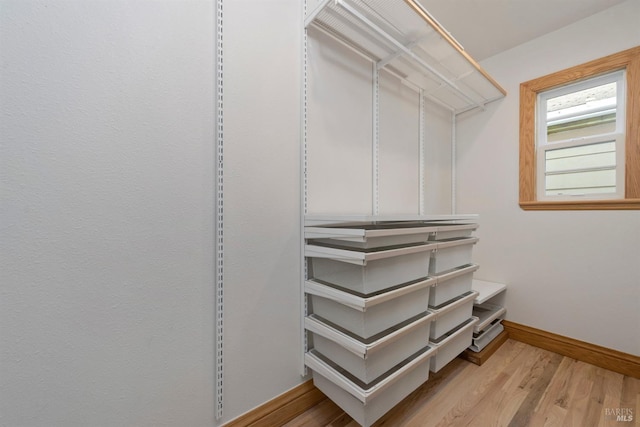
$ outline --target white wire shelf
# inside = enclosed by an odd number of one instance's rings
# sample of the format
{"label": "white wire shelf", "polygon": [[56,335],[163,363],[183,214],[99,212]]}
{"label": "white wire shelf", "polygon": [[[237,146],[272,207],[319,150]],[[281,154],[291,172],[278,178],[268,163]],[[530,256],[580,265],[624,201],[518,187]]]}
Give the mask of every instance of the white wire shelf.
{"label": "white wire shelf", "polygon": [[351,224],[355,225],[362,224],[385,222],[414,221],[430,221],[428,222],[441,221],[451,223],[455,222],[470,223],[478,222],[479,216],[476,214],[464,214],[422,215],[418,214],[392,215],[366,215],[316,214],[304,215],[304,225],[308,227],[311,226],[325,226],[333,224],[340,224],[344,225]]}
{"label": "white wire shelf", "polygon": [[506,91],[471,58],[457,41],[415,0],[318,0],[315,8],[311,8],[305,20],[305,27],[315,27],[348,45],[376,63],[378,68],[386,70],[407,82],[424,90],[427,97],[434,99],[456,113],[483,107],[488,103],[506,96]]}

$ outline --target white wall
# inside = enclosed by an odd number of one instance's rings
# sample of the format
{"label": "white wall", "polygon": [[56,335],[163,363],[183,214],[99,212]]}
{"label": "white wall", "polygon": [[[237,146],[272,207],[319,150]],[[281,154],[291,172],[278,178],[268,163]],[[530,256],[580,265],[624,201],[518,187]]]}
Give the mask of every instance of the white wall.
{"label": "white wall", "polygon": [[420,173],[419,166],[419,141],[420,105],[418,92],[404,84],[399,79],[382,70],[379,74],[379,161],[378,173],[379,177],[378,206],[380,214],[419,214]]}
{"label": "white wall", "polygon": [[0,210],[0,425],[13,427],[58,426],[207,426],[213,424],[213,165],[214,128],[213,89],[214,15],[212,1],[88,2],[81,0],[64,2],[4,0],[0,4],[0,180],[2,184]]}
{"label": "white wall", "polygon": [[59,3],[4,1],[0,4],[2,55],[1,105],[2,242],[0,426],[168,425],[209,426],[228,421],[300,383],[300,321],[299,140],[301,3],[295,0],[224,2],[225,208],[224,419],[214,421],[214,153],[215,1],[87,2],[79,0]]}
{"label": "white wall", "polygon": [[225,1],[224,22],[224,69],[225,193],[224,374],[225,386],[223,423],[230,420],[299,384],[302,346],[300,338],[300,136],[301,4],[298,0],[256,1]]}
{"label": "white wall", "polygon": [[[452,213],[452,144],[452,113],[428,100],[425,104],[425,140],[424,169],[425,191],[424,198],[425,214],[432,214],[436,215]],[[459,210],[455,213],[473,213]]]}
{"label": "white wall", "polygon": [[[373,73],[372,62],[317,30],[310,28],[308,40],[308,109],[307,132],[308,186],[307,193],[309,214],[327,214],[364,215],[373,213],[374,172],[373,167]],[[401,214],[418,214],[420,209],[419,92],[403,83],[395,77],[383,71],[379,76],[378,213],[386,215]],[[426,100],[424,121],[425,159],[425,213],[433,214],[451,213],[451,113]]]}
{"label": "white wall", "polygon": [[355,54],[350,50],[319,31],[311,28],[308,33],[308,108],[307,131],[308,187],[308,214],[372,214],[372,134],[372,66],[370,61]]}
{"label": "white wall", "polygon": [[488,59],[481,64],[510,93],[505,99],[489,106],[488,111],[463,117],[458,121],[458,207],[460,212],[476,212],[480,214],[479,242],[473,256],[481,266],[476,278],[505,282],[509,286],[506,294],[507,316],[512,321],[640,356],[640,271],[637,267],[639,257],[640,217],[637,211],[587,211],[537,212],[521,210],[518,205],[518,135],[519,83],[635,46],[640,44],[640,2],[630,0],[620,5]]}

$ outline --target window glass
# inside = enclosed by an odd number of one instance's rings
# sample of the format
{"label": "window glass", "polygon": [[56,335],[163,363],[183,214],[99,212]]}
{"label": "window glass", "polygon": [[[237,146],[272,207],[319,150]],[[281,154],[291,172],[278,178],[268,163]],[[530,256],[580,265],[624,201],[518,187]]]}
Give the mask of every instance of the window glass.
{"label": "window glass", "polygon": [[583,194],[616,193],[616,152],[615,141],[606,141],[600,143],[571,147],[546,150],[545,155],[545,196],[554,196],[569,195],[574,196]]}
{"label": "window glass", "polygon": [[547,141],[552,142],[593,135],[615,132],[616,128],[616,101],[617,83],[613,82],[547,99],[546,101],[547,121]]}
{"label": "window glass", "polygon": [[624,80],[624,73],[620,71],[539,93],[538,130],[538,194],[541,199],[609,197],[622,197],[624,164],[620,161],[619,152],[624,150],[622,134],[619,130],[624,120],[624,95],[620,96]]}

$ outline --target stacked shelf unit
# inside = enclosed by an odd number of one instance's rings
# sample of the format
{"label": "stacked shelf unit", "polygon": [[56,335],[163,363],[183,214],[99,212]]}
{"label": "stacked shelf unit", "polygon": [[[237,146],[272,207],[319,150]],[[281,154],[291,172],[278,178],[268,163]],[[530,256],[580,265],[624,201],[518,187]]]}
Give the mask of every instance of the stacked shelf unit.
{"label": "stacked shelf unit", "polygon": [[[474,235],[478,217],[471,215],[425,215],[424,196],[424,101],[429,100],[451,114],[454,129],[456,115],[476,108],[484,109],[487,103],[503,98],[506,93],[464,50],[416,0],[305,0],[304,19],[302,114],[301,128],[302,222],[302,306],[303,375],[312,370],[314,384],[363,426],[369,426],[429,378],[429,373],[438,371],[470,345],[478,319],[472,316],[473,305],[478,293],[472,290],[472,277],[478,266],[471,263],[472,250],[478,240]],[[310,215],[308,211],[307,104],[308,73],[307,32],[311,28],[326,35],[372,63],[372,162],[371,215]],[[416,142],[420,148],[419,193],[415,214],[384,216],[378,212],[378,144],[379,98],[378,75],[383,70],[419,93],[420,128]],[[451,213],[455,213],[455,185],[452,177]],[[451,157],[455,159],[455,132],[452,132]]]}
{"label": "stacked shelf unit", "polygon": [[305,365],[313,371],[314,384],[362,425],[369,426],[429,378],[429,372],[437,372],[471,344],[472,334],[477,320],[472,315],[473,303],[478,294],[472,290],[472,275],[479,267],[471,263],[472,250],[478,239],[473,235],[478,223],[452,216],[446,221],[436,221],[428,217],[416,216],[413,220],[381,219],[340,221],[338,217],[324,225],[306,225],[305,230],[305,257],[307,276],[304,286],[306,309],[304,324],[306,335]]}
{"label": "stacked shelf unit", "polygon": [[504,292],[506,289],[506,285],[499,283],[478,280],[474,279],[472,283],[472,289],[478,293],[474,302],[473,315],[478,318],[478,322],[474,328],[473,340],[469,350],[478,353],[485,349],[504,329],[501,323],[505,316],[506,312],[504,305]]}

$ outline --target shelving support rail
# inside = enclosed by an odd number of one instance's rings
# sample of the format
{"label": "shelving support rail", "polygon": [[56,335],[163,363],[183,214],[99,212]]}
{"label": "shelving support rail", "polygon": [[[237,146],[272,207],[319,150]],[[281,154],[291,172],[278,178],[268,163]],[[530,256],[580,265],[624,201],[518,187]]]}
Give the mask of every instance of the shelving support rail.
{"label": "shelving support rail", "polygon": [[377,69],[386,71],[409,84],[425,91],[425,96],[457,114],[477,108],[484,109],[486,104],[506,96],[506,92],[423,7],[417,0],[320,0],[317,5],[305,18],[305,28],[314,27],[334,38],[376,63]]}

